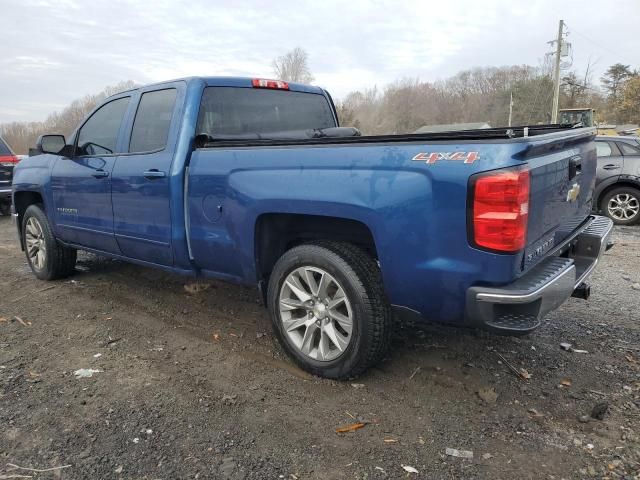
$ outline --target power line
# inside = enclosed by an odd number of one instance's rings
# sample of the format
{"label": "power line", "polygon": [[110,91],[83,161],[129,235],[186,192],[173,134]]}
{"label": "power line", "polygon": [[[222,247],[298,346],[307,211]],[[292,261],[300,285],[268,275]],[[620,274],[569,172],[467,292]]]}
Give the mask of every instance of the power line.
{"label": "power line", "polygon": [[560,85],[565,86],[563,85],[568,85],[582,88],[587,90],[591,90],[595,92],[600,92],[600,90],[596,88],[590,87],[585,84],[581,84],[570,82],[565,81]]}
{"label": "power line", "polygon": [[610,48],[600,44],[584,34],[574,28],[567,25],[567,27],[571,29],[571,32],[576,33],[585,39],[601,49],[613,54],[614,55],[619,56],[621,52],[617,52]]}

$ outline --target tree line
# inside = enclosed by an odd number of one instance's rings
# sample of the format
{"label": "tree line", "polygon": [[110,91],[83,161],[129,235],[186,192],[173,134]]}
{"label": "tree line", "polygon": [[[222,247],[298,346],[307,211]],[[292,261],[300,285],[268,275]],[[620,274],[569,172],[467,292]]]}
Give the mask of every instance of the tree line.
{"label": "tree line", "polygon": [[[425,125],[477,122],[485,122],[493,126],[507,126],[510,104],[513,100],[512,125],[547,123],[551,122],[551,109],[553,94],[552,72],[550,62],[540,66],[519,65],[500,67],[481,67],[463,71],[445,80],[433,82],[424,82],[417,78],[404,78],[382,88],[375,87],[350,93],[336,105],[342,126],[357,126],[364,134],[410,133]],[[559,104],[561,108],[593,108],[597,110],[596,119],[602,123],[640,123],[640,72],[618,62],[607,69],[599,86],[593,81],[590,64],[583,72],[573,71],[565,72],[562,77]],[[308,64],[308,54],[299,47],[274,60],[273,71],[277,78],[287,81],[309,83],[314,79]]]}
{"label": "tree line", "polygon": [[[449,78],[433,82],[426,82],[416,78],[400,79],[382,88],[374,87],[360,91],[353,91],[336,103],[341,125],[358,127],[365,135],[410,133],[425,125],[477,122],[485,122],[495,127],[508,125],[510,99],[513,99],[512,125],[550,123],[553,88],[550,66],[515,65],[500,67],[480,67],[462,71]],[[598,122],[615,123],[640,123],[640,71],[619,63],[608,68],[598,86],[593,80],[588,67],[585,72],[569,71],[562,76],[560,100],[560,108],[596,108]],[[0,125],[0,134],[17,153],[25,153],[34,146],[38,135],[45,133],[60,133],[69,135],[92,109],[107,96],[135,87],[134,81],[126,81],[110,87],[95,95],[89,95],[74,101],[60,112],[51,113],[44,122],[14,122]],[[309,56],[302,48],[296,48],[272,61],[274,77],[285,81],[311,83],[314,79],[309,66]]]}
{"label": "tree line", "polygon": [[131,81],[124,81],[115,85],[106,87],[103,91],[74,100],[66,107],[60,111],[51,114],[42,122],[15,122],[0,124],[0,136],[9,144],[16,154],[26,154],[30,148],[34,147],[37,139],[41,135],[47,133],[55,133],[62,134],[68,137],[88,114],[101,102],[106,98],[120,92],[135,88],[135,83]]}
{"label": "tree line", "polygon": [[[495,127],[508,125],[510,103],[513,98],[512,125],[550,123],[553,92],[552,76],[548,68],[523,65],[499,67],[482,67],[463,71],[445,80],[433,82],[425,82],[418,79],[401,79],[381,89],[375,88],[350,93],[337,104],[342,125],[356,127],[366,134],[410,133],[425,125],[477,122],[485,122]],[[616,64],[608,69],[602,79],[602,88],[595,84],[588,71],[583,74],[574,71],[564,74],[562,78],[559,103],[561,108],[593,108],[597,109],[596,120],[602,123],[640,123],[640,74],[624,65]]]}

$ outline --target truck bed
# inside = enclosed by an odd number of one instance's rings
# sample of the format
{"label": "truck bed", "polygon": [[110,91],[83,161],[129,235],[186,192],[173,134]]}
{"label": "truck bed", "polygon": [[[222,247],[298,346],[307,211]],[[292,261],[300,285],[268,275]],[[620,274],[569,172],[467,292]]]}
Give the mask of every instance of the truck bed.
{"label": "truck bed", "polygon": [[[371,232],[383,274],[385,287],[392,303],[410,308],[427,317],[457,324],[464,319],[465,290],[476,284],[498,286],[512,282],[535,266],[587,219],[591,210],[591,193],[595,176],[594,129],[574,129],[553,125],[421,134],[309,139],[216,140],[194,150],[189,164],[188,195],[188,232],[192,253],[205,273],[224,272],[239,281],[248,282],[261,276],[255,265],[255,245],[262,241],[256,227],[263,218],[273,215],[308,216],[342,218],[362,224]],[[526,249],[511,254],[495,253],[476,248],[470,242],[468,221],[471,180],[484,172],[512,167],[528,169],[532,175],[528,234]],[[577,180],[584,185],[577,201],[567,202],[567,193],[575,182],[569,176],[569,164],[572,158],[581,158],[581,171]],[[473,152],[477,160],[469,161],[448,157],[453,152]],[[436,161],[424,161],[434,153]]]}

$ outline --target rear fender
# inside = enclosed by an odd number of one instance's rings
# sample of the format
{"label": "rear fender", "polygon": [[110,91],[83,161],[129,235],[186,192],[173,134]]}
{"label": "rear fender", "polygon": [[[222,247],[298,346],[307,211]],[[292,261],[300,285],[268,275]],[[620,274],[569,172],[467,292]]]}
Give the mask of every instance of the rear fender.
{"label": "rear fender", "polygon": [[594,191],[594,195],[593,196],[594,200],[593,209],[595,211],[600,211],[600,204],[603,196],[606,191],[610,188],[615,185],[619,182],[620,176],[616,175],[617,176],[610,177],[606,179],[597,185]]}

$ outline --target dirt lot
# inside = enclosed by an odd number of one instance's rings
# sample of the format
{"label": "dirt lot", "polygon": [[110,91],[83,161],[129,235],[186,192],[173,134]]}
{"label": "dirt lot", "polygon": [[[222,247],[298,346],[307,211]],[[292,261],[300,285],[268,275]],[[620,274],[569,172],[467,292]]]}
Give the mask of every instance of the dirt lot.
{"label": "dirt lot", "polygon": [[[30,274],[7,216],[0,219],[0,478],[127,478],[162,479],[185,478],[275,479],[394,478],[639,478],[640,474],[640,281],[640,228],[622,228],[615,231],[616,248],[609,252],[593,279],[593,294],[589,302],[572,299],[530,337],[512,338],[444,327],[399,325],[392,352],[380,366],[352,382],[334,382],[311,377],[289,364],[270,332],[269,320],[254,290],[215,282],[189,294],[185,278],[82,254],[74,279],[43,284]],[[351,433],[336,433],[335,428],[360,421],[367,425]],[[445,454],[447,447],[474,452],[471,460]],[[498,355],[531,375],[525,380],[512,373]],[[590,417],[593,407],[603,403],[609,408],[601,421]],[[74,371],[83,368],[101,370],[89,378],[75,378]],[[559,342],[568,342],[587,353],[563,351]],[[39,469],[70,466],[41,473],[17,469],[11,465]],[[407,473],[403,466],[414,467],[419,473]]]}

